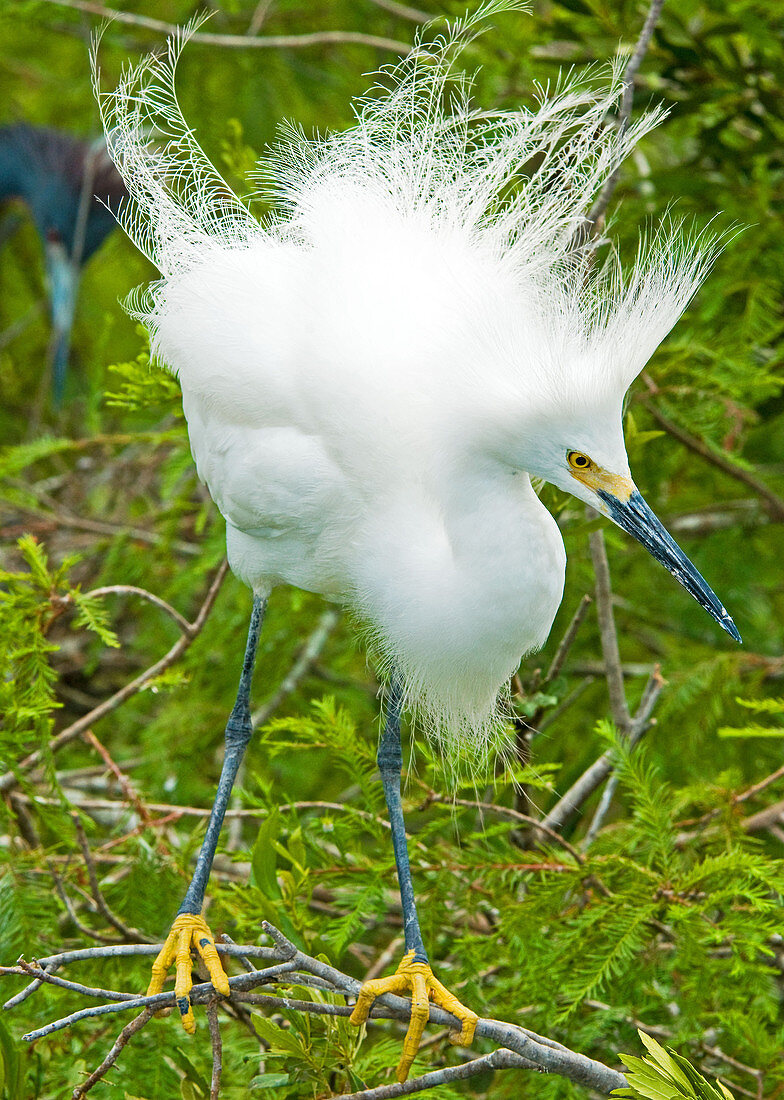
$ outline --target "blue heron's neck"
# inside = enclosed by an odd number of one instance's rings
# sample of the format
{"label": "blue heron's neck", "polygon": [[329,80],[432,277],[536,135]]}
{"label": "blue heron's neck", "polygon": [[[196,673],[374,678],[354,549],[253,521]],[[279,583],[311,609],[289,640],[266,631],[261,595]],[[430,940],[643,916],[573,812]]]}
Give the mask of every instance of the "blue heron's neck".
{"label": "blue heron's neck", "polygon": [[0,134],[0,201],[15,197],[26,198],[26,183],[25,176],[27,165],[19,147],[16,143],[6,138],[7,131]]}

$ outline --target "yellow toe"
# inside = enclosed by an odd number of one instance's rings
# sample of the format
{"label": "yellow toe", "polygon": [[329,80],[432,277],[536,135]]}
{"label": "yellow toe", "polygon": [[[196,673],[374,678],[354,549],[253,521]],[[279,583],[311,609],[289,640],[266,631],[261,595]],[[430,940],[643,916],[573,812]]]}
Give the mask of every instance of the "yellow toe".
{"label": "yellow toe", "polygon": [[479,1017],[467,1008],[435,978],[428,963],[414,962],[414,950],[405,954],[394,975],[365,982],[360,990],[350,1021],[358,1026],[365,1022],[375,999],[385,993],[399,993],[410,991],[412,998],[412,1007],[409,1025],[403,1045],[403,1050],[396,1072],[396,1078],[401,1083],[405,1082],[418,1050],[429,1014],[429,1004],[431,1000],[456,1017],[461,1022],[462,1030],[451,1032],[450,1038],[453,1043],[465,1046],[471,1045]]}
{"label": "yellow toe", "polygon": [[191,971],[192,967],[191,954],[194,950],[206,965],[213,987],[224,996],[230,996],[229,981],[219,957],[211,931],[201,915],[184,913],[177,916],[164,944],[154,962],[147,995],[151,996],[161,992],[166,975],[172,964],[176,963],[174,991],[182,1025],[189,1034],[195,1033],[196,1025],[190,999],[192,984]]}

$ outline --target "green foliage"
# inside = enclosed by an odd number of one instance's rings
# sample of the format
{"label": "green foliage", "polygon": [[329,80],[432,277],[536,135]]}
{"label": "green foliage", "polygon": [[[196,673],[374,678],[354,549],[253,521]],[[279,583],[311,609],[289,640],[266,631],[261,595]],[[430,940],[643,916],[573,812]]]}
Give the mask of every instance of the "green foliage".
{"label": "green foliage", "polygon": [[[586,536],[599,525],[549,486],[541,494],[562,525],[570,561],[564,603],[545,651],[522,662],[515,704],[523,755],[485,783],[446,790],[437,755],[418,738],[406,756],[404,799],[423,933],[440,979],[480,1014],[520,1023],[610,1065],[634,1042],[639,1020],[706,1072],[771,1099],[784,1087],[781,958],[782,834],[751,825],[782,798],[780,674],[784,632],[781,526],[755,488],[682,446],[654,416],[659,412],[778,496],[784,495],[783,345],[784,53],[774,0],[687,0],[665,6],[636,86],[636,103],[664,101],[671,114],[623,170],[613,231],[622,259],[632,258],[639,225],[669,209],[723,232],[736,225],[710,279],[629,396],[624,425],[635,479],[739,622],[746,645],[738,651],[640,549],[605,524],[626,687],[633,708],[655,663],[667,680],[645,741],[631,754],[610,723],[595,614],[589,612],[558,678],[543,679],[574,610],[594,584]],[[60,413],[46,407],[44,373],[49,335],[40,244],[23,208],[0,213],[0,758],[20,781],[0,804],[0,964],[118,936],[95,907],[70,816],[77,807],[91,844],[99,887],[109,908],[150,937],[163,935],[180,902],[204,829],[203,819],[176,809],[211,804],[250,606],[249,593],[229,576],[201,630],[178,660],[89,727],[124,776],[124,786],[90,740],[51,741],[129,684],[175,645],[180,627],[163,608],[128,591],[138,585],[194,621],[224,553],[225,527],[193,470],[176,379],[151,362],[147,340],[116,302],[155,273],[118,232],[83,271],[66,403]],[[227,822],[209,892],[211,925],[239,942],[258,942],[261,920],[271,920],[302,948],[361,978],[401,933],[392,854],[375,764],[379,688],[351,624],[342,621],[254,738],[232,808],[247,812]],[[183,57],[180,90],[186,116],[233,188],[249,193],[248,169],[283,116],[322,129],[350,124],[350,100],[391,52],[334,41],[298,50],[226,50],[193,43]],[[403,1032],[385,1021],[358,1033],[342,1018],[252,1006],[252,1032],[222,1014],[225,1097],[322,1097],[390,1082]],[[479,68],[476,102],[503,109],[533,102],[534,80],[554,80],[561,65],[584,66],[631,45],[645,14],[639,0],[552,0],[528,16],[510,11],[469,48],[466,65]],[[94,136],[97,126],[84,49],[85,13],[27,1],[0,5],[0,123],[22,118]],[[46,987],[18,1006],[0,1024],[0,1094],[12,1100],[65,1097],[109,1050],[122,1024],[86,1020],[29,1047],[19,1037],[28,1029],[84,1006],[76,994]],[[94,1097],[208,1097],[213,1054],[200,1012],[196,1039],[186,1039],[174,1020],[157,1019],[138,1034]],[[255,685],[256,706],[272,703],[325,615],[323,602],[306,592],[275,590],[262,634]],[[417,25],[387,5],[290,1],[269,6],[261,34],[290,34],[337,28],[410,42]],[[538,817],[608,748],[619,786],[593,843],[584,845],[598,794],[562,830],[570,849],[529,833],[519,813]],[[684,1061],[646,1038],[648,1058],[628,1058],[630,1097],[727,1099]],[[574,1099],[587,1093],[557,1077],[509,1071],[438,1090],[438,1097]],[[146,987],[148,962],[109,958],[62,971],[79,982],[126,990]],[[101,57],[108,87],[128,56],[161,43],[154,31],[116,21],[105,32]],[[251,0],[218,5],[207,31],[242,34],[261,7]],[[140,0],[132,12],[178,23],[193,13],[182,0]],[[458,1057],[438,1036],[414,1065],[422,1073]],[[420,0],[427,13],[458,15],[464,0]],[[292,985],[274,991],[301,1000],[327,998],[324,992]],[[37,767],[18,766],[33,751]]]}
{"label": "green foliage", "polygon": [[[757,724],[748,724],[743,727],[720,727],[717,732],[719,737],[726,738],[733,737],[738,738],[753,737],[784,738],[784,726],[764,726]],[[784,699],[777,698],[755,699],[747,699],[737,698],[736,702],[741,706],[758,714],[776,716],[784,715]]]}
{"label": "green foliage", "polygon": [[631,1088],[615,1090],[611,1095],[637,1100],[679,1100],[684,1097],[690,1100],[733,1100],[731,1092],[718,1080],[714,1086],[684,1058],[671,1050],[665,1050],[654,1038],[642,1031],[638,1031],[640,1038],[649,1053],[648,1057],[639,1058],[631,1055],[621,1055]]}

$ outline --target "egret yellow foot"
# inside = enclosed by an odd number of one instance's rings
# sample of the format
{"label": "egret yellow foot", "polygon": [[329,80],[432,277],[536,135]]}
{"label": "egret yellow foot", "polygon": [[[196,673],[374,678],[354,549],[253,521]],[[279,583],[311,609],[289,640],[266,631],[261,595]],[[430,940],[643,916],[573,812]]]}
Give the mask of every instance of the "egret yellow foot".
{"label": "egret yellow foot", "polygon": [[435,978],[429,964],[413,961],[415,953],[413,949],[405,954],[394,975],[365,982],[361,988],[356,1005],[350,1017],[351,1023],[358,1026],[365,1022],[375,999],[385,993],[400,993],[411,990],[412,1006],[409,1026],[403,1045],[403,1052],[396,1071],[397,1080],[401,1083],[406,1081],[411,1066],[417,1053],[422,1035],[429,1015],[429,1004],[431,1000],[460,1020],[463,1030],[450,1032],[450,1039],[455,1045],[471,1046],[479,1017],[466,1007]]}
{"label": "egret yellow foot", "polygon": [[189,995],[192,986],[191,969],[191,949],[195,950],[206,965],[212,984],[218,992],[225,996],[230,994],[229,982],[219,957],[212,934],[206,922],[200,915],[185,913],[177,916],[167,938],[152,967],[152,974],[146,996],[152,996],[161,992],[166,975],[172,963],[176,961],[175,992],[177,1006],[183,1026],[188,1033],[193,1034],[196,1026]]}

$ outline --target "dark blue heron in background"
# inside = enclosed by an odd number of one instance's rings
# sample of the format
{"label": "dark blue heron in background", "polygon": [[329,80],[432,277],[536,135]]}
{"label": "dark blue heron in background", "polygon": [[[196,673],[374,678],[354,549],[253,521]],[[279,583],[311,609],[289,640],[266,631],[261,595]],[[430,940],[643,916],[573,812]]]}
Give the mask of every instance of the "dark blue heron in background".
{"label": "dark blue heron in background", "polygon": [[115,218],[104,202],[115,211],[126,193],[123,182],[107,154],[103,140],[91,143],[56,130],[20,123],[0,128],[0,202],[16,197],[26,203],[45,246],[52,328],[51,357],[54,400],[58,405],[62,398],[69,354],[71,331],[81,268],[116,226]]}

